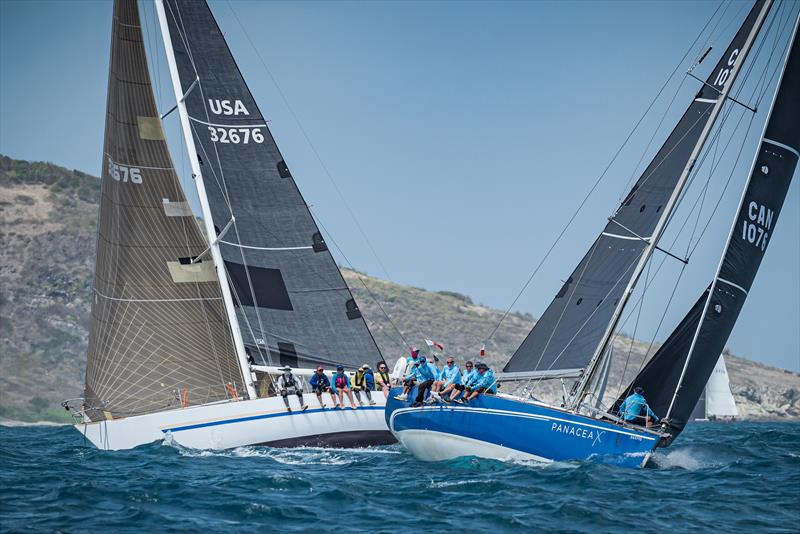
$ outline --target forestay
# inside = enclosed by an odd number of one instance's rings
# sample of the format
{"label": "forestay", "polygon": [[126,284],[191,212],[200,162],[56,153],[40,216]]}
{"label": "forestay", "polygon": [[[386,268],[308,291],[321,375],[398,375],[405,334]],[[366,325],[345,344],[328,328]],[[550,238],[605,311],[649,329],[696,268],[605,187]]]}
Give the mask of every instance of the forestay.
{"label": "forestay", "polygon": [[257,363],[310,367],[320,363],[329,364],[341,363],[350,367],[380,360],[380,353],[352,296],[286,164],[206,2],[167,0],[163,3],[198,158],[246,350]]}
{"label": "forestay", "polygon": [[241,391],[242,382],[222,304],[216,273],[211,261],[189,265],[189,259],[206,249],[206,244],[184,196],[169,155],[151,87],[136,0],[116,0],[114,8],[96,264],[85,391],[86,414],[93,420],[120,417],[227,399],[230,389]]}
{"label": "forestay", "polygon": [[753,7],[739,30],[687,110],[603,230],[561,288],[540,319],[505,367],[506,372],[584,368],[597,350],[629,283],[634,275],[635,268],[662,215],[662,210],[672,194],[707,123],[723,88],[730,80],[733,67],[740,58],[740,51],[757,21],[764,1],[760,0]]}
{"label": "forestay", "polygon": [[715,278],[711,285],[631,384],[643,386],[649,404],[656,414],[667,419],[674,439],[683,428],[703,390],[734,326],[775,229],[779,215],[798,162],[800,142],[800,98],[800,51],[795,26],[787,61],[758,151]]}

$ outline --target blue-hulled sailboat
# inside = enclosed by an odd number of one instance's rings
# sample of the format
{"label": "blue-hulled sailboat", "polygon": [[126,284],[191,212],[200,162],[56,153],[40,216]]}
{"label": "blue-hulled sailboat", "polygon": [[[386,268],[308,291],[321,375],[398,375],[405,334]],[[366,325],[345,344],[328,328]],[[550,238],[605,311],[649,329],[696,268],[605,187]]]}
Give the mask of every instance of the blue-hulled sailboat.
{"label": "blue-hulled sailboat", "polygon": [[[604,409],[596,393],[606,385],[602,376],[613,335],[633,290],[659,242],[724,105],[743,105],[730,96],[731,87],[772,7],[772,0],[758,0],[670,135],[544,313],[498,377],[498,381],[512,383],[520,380],[575,379],[561,406],[541,402],[528,395],[482,395],[467,404],[437,404],[414,407],[391,396],[384,413],[390,430],[411,453],[425,460],[439,460],[468,455],[501,459],[522,458],[546,461],[594,460],[632,467],[645,466],[656,447],[668,446],[685,427],[736,321],[766,249],[797,164],[800,141],[800,51],[797,40],[797,17],[791,9],[792,34],[785,56],[775,55],[782,69],[766,123],[725,249],[712,281],[674,331],[615,403]],[[650,408],[661,417],[658,425],[650,428],[622,420],[618,407],[634,387],[643,385]]]}

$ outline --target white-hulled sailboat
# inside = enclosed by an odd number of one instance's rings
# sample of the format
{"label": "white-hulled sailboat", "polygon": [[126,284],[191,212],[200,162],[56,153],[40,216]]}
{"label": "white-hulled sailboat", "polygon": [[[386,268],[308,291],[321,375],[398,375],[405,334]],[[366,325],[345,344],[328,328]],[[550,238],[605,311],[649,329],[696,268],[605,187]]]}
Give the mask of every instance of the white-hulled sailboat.
{"label": "white-hulled sailboat", "polygon": [[302,412],[293,394],[294,411],[288,412],[272,381],[278,366],[292,366],[296,375],[307,375],[319,364],[329,372],[339,363],[349,369],[382,361],[379,350],[233,58],[207,3],[194,0],[155,0],[155,5],[177,102],[176,106],[202,211],[203,229],[199,226],[174,169],[153,94],[136,0],[115,0],[114,9],[93,303],[84,398],[64,402],[79,420],[75,426],[95,446],[105,449],[125,449],[168,438],[186,447],[221,449],[253,444],[359,446],[393,442],[383,419],[384,395],[373,395],[378,404],[343,410],[321,407],[313,394],[306,393],[307,410]]}
{"label": "white-hulled sailboat", "polygon": [[730,387],[730,382],[724,356],[721,354],[690,418],[695,421],[725,421],[729,422],[735,420],[739,415],[735,400]]}

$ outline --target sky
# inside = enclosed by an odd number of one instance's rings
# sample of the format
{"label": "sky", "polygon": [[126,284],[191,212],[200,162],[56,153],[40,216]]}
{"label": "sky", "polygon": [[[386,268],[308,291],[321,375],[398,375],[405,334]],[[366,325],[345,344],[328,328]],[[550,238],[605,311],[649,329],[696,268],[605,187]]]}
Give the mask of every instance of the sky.
{"label": "sky", "polygon": [[[337,260],[370,274],[425,289],[459,291],[488,306],[508,308],[582,200],[665,83],[665,88],[513,309],[540,315],[615,209],[640,166],[647,163],[696,92],[699,83],[683,74],[710,45],[711,54],[693,73],[706,77],[751,5],[736,1],[717,10],[719,2],[250,2],[221,0],[210,3],[241,69],[308,203],[344,252]],[[111,2],[2,0],[0,4],[0,152],[15,158],[46,161],[100,175],[110,37]],[[752,104],[764,93],[755,115],[733,104],[718,140],[675,214],[675,222],[689,221],[683,233],[674,222],[662,241],[680,256],[695,248],[667,307],[683,264],[668,258],[655,278],[639,286],[634,302],[643,294],[643,307],[631,306],[621,329],[642,339],[664,339],[711,280],[749,170],[776,79],[773,75],[800,4],[778,2],[771,15],[778,16],[740,89],[740,99]],[[734,354],[800,372],[800,178],[795,176],[762,266],[728,344]],[[142,12],[159,108],[168,110],[174,102],[150,2],[143,2]],[[187,162],[176,121],[169,117],[165,123],[176,167],[186,177]],[[657,253],[651,275],[665,257]],[[709,18],[714,31],[701,32]],[[476,333],[476,345],[489,333]],[[698,198],[703,209],[690,210]]]}

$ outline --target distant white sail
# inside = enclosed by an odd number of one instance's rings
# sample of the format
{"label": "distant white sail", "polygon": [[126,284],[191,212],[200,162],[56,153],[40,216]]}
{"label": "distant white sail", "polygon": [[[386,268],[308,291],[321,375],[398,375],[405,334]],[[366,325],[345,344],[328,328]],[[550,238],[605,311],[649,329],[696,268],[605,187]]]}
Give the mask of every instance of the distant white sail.
{"label": "distant white sail", "polygon": [[737,417],[739,414],[730,387],[730,383],[724,358],[721,354],[707,383],[705,391],[706,403],[706,417]]}

